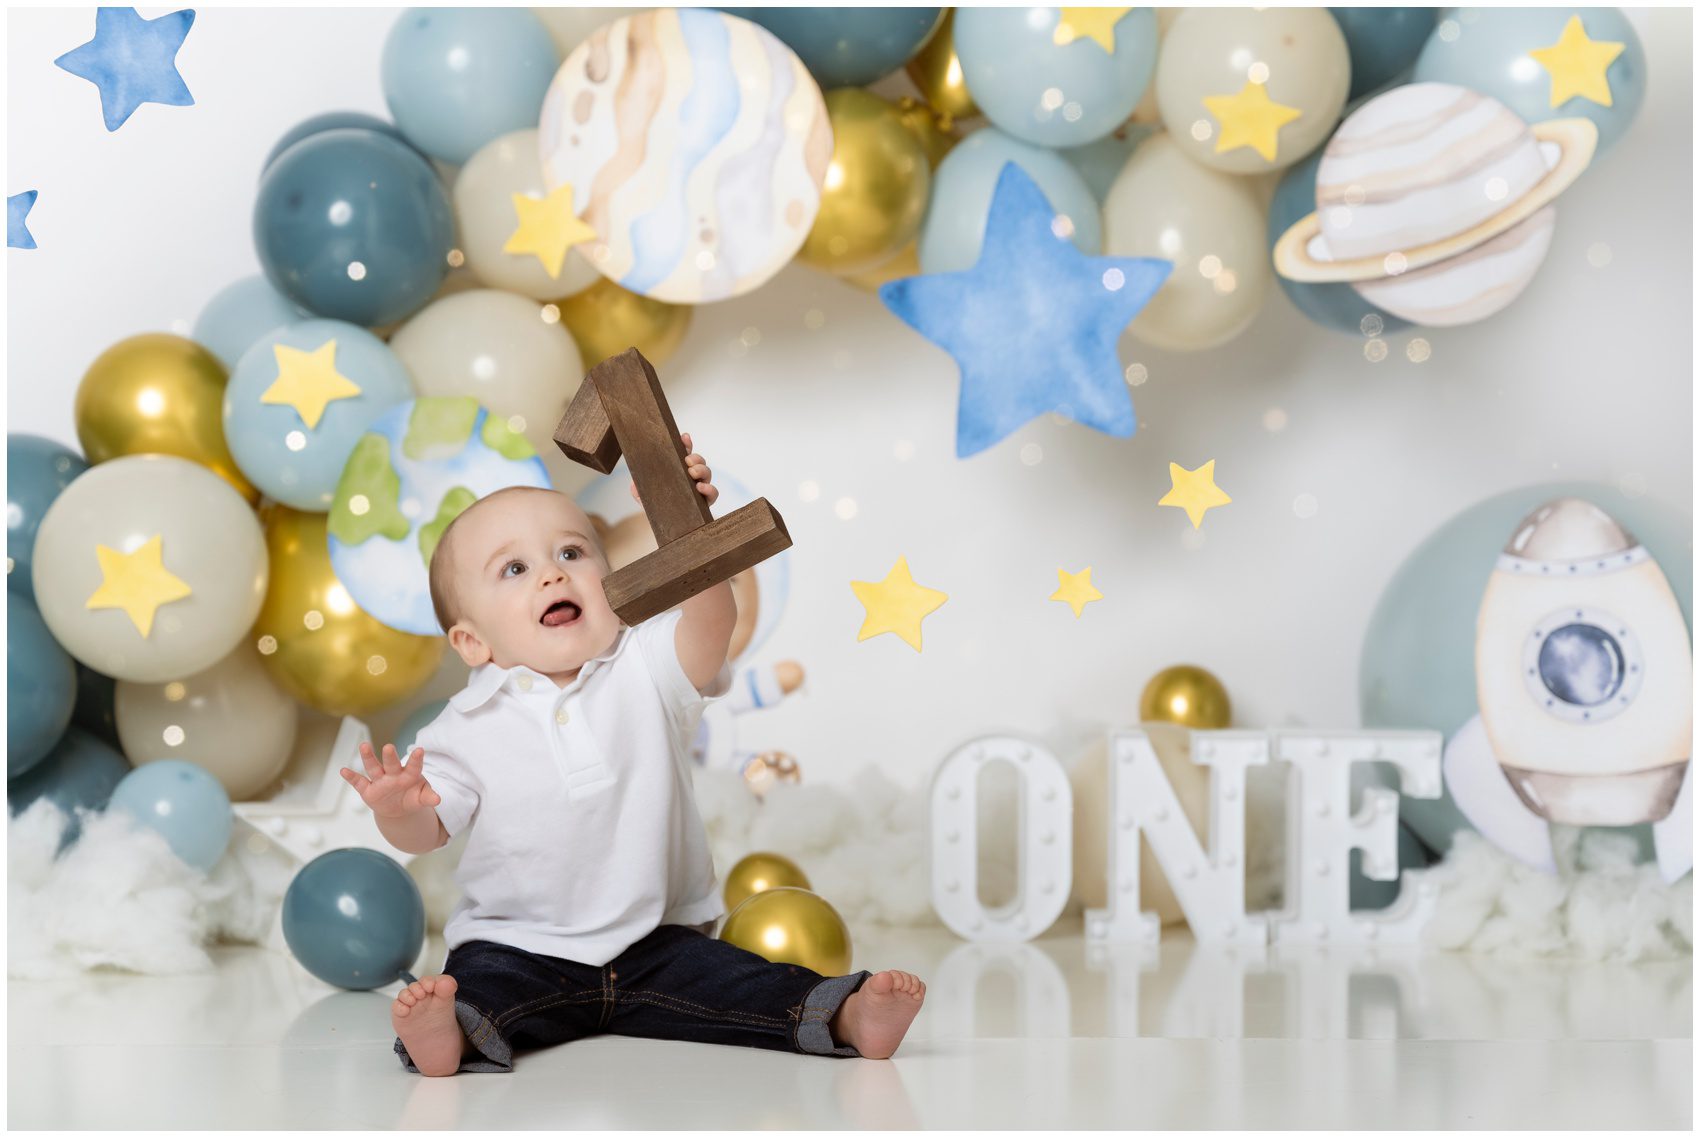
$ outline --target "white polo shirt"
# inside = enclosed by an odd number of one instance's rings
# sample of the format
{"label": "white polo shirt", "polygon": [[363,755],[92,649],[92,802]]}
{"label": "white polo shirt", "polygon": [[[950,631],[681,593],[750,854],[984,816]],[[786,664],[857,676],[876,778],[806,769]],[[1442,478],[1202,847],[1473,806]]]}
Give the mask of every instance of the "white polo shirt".
{"label": "white polo shirt", "polygon": [[418,734],[426,779],[442,800],[436,811],[450,837],[471,826],[456,878],[464,894],[444,927],[448,948],[480,938],[599,967],[663,923],[701,925],[725,912],[692,786],[690,746],[704,705],[730,688],[730,667],[725,665],[706,691],[697,691],[678,660],[674,637],[682,613],[675,609],[620,632],[610,650],[586,663],[565,688],[526,666],[479,665],[439,717]]}

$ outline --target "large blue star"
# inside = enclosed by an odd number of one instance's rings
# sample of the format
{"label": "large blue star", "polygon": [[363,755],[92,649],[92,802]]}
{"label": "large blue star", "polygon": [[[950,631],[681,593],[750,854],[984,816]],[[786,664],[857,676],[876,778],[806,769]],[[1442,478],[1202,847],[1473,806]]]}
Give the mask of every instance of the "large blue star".
{"label": "large blue star", "polygon": [[1057,214],[1030,176],[1013,162],[1001,170],[990,208],[981,256],[971,270],[903,278],[882,285],[879,296],[889,309],[956,359],[961,375],[957,435],[957,456],[966,457],[989,447],[1040,414],[1051,410],[1117,437],[1133,436],[1137,423],[1116,351],[1119,334],[1166,280],[1173,263],[1158,258],[1086,256],[1052,226]]}
{"label": "large blue star", "polygon": [[146,21],[132,8],[102,7],[97,10],[95,38],[54,60],[56,66],[92,82],[99,88],[106,129],[116,131],[144,101],[183,107],[195,103],[175,65],[175,58],[195,18],[194,10],[182,10]]}
{"label": "large blue star", "polygon": [[26,226],[26,218],[37,197],[38,191],[32,190],[9,196],[7,200],[8,228],[8,248],[33,249],[37,247],[36,242]]}

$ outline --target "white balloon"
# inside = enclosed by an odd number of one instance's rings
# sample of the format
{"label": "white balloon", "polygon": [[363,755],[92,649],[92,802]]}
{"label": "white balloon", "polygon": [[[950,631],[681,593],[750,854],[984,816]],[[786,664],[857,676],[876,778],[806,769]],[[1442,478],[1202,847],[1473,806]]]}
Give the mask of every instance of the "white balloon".
{"label": "white balloon", "polygon": [[541,300],[557,300],[581,291],[602,277],[575,247],[567,250],[558,276],[551,276],[540,257],[532,253],[509,253],[504,248],[518,227],[519,218],[513,198],[516,193],[541,200],[549,195],[543,176],[537,129],[518,130],[492,140],[476,152],[460,170],[454,182],[453,200],[466,266],[485,284]]}
{"label": "white balloon", "polygon": [[623,16],[633,14],[640,9],[610,7],[536,7],[531,9],[546,27],[563,60],[599,27]]}

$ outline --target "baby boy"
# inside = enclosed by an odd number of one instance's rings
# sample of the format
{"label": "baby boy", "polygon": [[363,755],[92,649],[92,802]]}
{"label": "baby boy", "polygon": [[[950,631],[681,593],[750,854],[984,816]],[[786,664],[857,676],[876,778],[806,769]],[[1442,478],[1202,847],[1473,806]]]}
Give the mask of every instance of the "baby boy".
{"label": "baby boy", "polygon": [[[724,582],[635,627],[623,627],[602,593],[607,562],[590,521],[568,496],[554,491],[514,486],[468,506],[443,532],[429,563],[431,598],[451,646],[472,669],[467,684],[419,737],[404,766],[391,744],[380,757],[363,744],[364,775],[341,771],[372,810],[384,837],[399,850],[422,854],[469,830],[456,878],[464,894],[443,930],[449,951],[441,973],[408,984],[391,1007],[396,1051],[405,1069],[434,1077],[465,1071],[511,1071],[513,1053],[603,1033],[732,1044],[824,1055],[887,1058],[895,1051],[921,1005],[926,986],[913,974],[893,970],[828,977],[801,966],[773,962],[710,935],[724,908],[692,789],[690,745],[703,705],[729,688],[728,648],[737,614],[732,589]],[[702,456],[690,453],[686,470],[711,504],[718,494]]]}

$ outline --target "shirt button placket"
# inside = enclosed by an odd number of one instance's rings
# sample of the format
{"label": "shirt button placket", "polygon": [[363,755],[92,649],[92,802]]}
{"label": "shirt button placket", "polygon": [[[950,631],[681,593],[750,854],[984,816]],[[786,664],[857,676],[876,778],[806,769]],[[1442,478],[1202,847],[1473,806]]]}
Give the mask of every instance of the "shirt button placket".
{"label": "shirt button placket", "polygon": [[559,725],[566,725],[569,719],[569,715],[564,706],[556,708],[555,717],[555,722]]}

